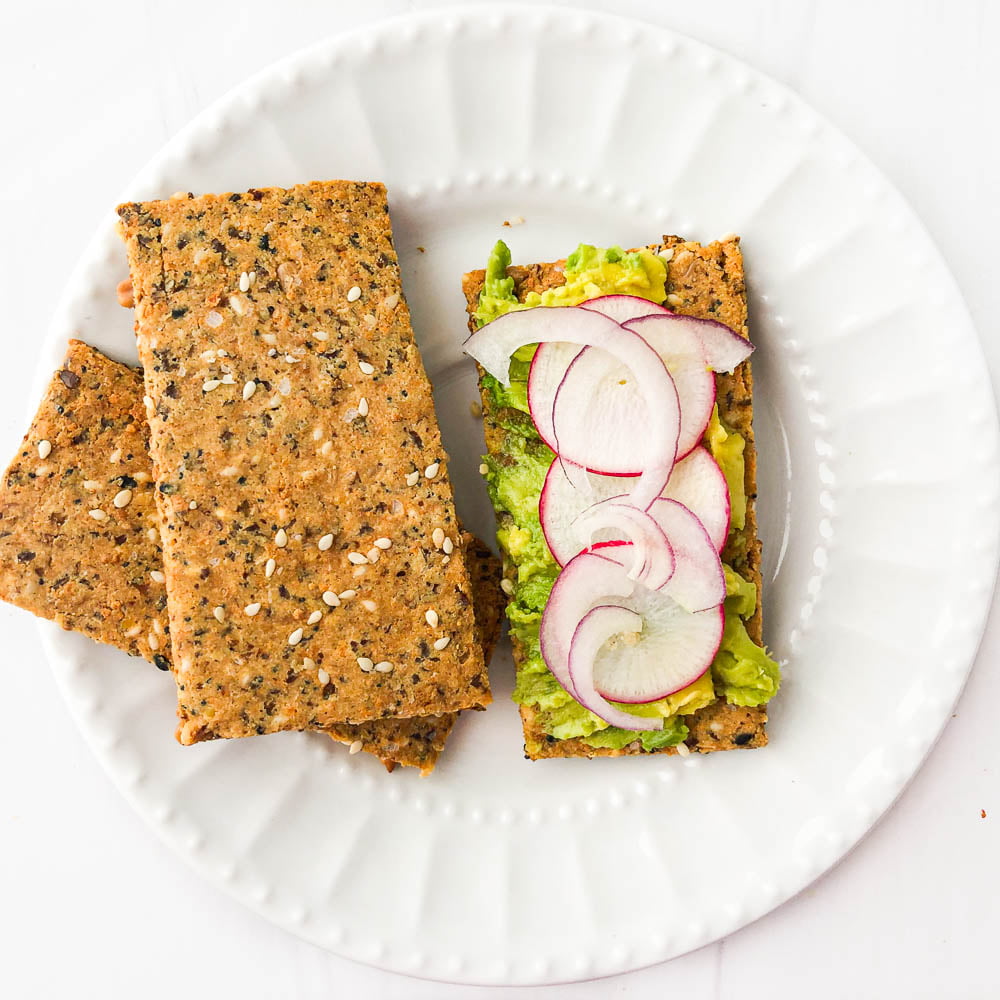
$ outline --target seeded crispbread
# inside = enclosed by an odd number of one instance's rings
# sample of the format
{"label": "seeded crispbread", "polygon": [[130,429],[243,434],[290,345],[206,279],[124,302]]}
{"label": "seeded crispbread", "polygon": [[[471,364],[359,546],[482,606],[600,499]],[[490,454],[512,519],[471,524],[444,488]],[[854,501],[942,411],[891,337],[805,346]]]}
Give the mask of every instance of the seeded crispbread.
{"label": "seeded crispbread", "polygon": [[167,667],[162,650],[168,646],[166,596],[159,550],[158,518],[147,448],[148,433],[137,371],[109,360],[80,341],[71,340],[61,367],[54,375],[18,453],[7,470],[0,492],[0,598],[39,616]]}
{"label": "seeded crispbread", "polygon": [[[169,669],[170,653],[158,518],[153,491],[141,372],[109,359],[87,344],[73,340],[0,492],[0,597],[61,625],[150,660],[163,670]],[[400,763],[431,771],[454,721],[453,714],[422,719],[386,719],[336,729],[342,741],[364,740],[363,748],[390,765]],[[488,663],[499,635],[502,606],[500,562],[480,539],[463,531],[460,542],[473,588],[476,635]],[[43,461],[39,456],[39,443],[47,441],[51,449]],[[95,520],[89,511],[102,511],[108,516]]]}
{"label": "seeded crispbread", "polygon": [[[674,250],[667,264],[667,304],[672,310],[686,315],[717,320],[744,336],[748,336],[746,291],[742,254],[736,236],[706,246],[666,235],[662,244],[648,247],[655,252]],[[760,545],[756,523],[756,455],[752,423],[752,373],[749,359],[729,375],[717,374],[717,400],[721,419],[745,438],[744,462],[747,502],[745,529],[731,532],[722,559],[757,587],[758,597],[756,613],[744,623],[751,640],[762,643]],[[738,707],[721,699],[684,719],[690,731],[684,747],[699,752],[759,747],[767,743],[767,707]],[[556,740],[546,735],[538,721],[534,706],[519,705],[525,737],[525,751],[527,758],[617,756],[644,753],[678,753],[676,746],[646,752],[638,740],[621,750],[591,747],[580,739]],[[540,291],[565,283],[564,261],[508,268],[518,298],[523,300],[529,291]],[[502,450],[503,432],[493,408],[491,393],[482,392],[487,449],[494,453]],[[467,273],[462,280],[471,331],[476,329],[474,316],[485,275],[483,270]],[[516,665],[523,655],[515,636],[513,645]]]}
{"label": "seeded crispbread", "polygon": [[[385,718],[423,716],[485,705],[491,700],[481,651],[475,640],[470,582],[462,559],[449,559],[431,539],[436,527],[453,539],[458,533],[452,493],[427,378],[413,338],[391,234],[385,188],[379,184],[336,181],[119,206],[129,258],[162,531],[182,743]],[[324,685],[303,663],[306,656],[330,677]],[[430,607],[440,615],[436,630],[424,621]],[[386,551],[373,544],[384,537],[392,544]],[[385,665],[365,672],[358,662]]]}
{"label": "seeded crispbread", "polygon": [[[354,725],[337,726],[329,731],[334,739],[378,756],[390,771],[398,764],[418,767],[424,777],[431,772],[457,719],[457,713],[447,713],[441,715],[399,720],[387,719]],[[481,540],[467,532],[461,535],[462,549],[473,590],[476,639],[483,651],[484,660],[488,664],[500,635],[505,600],[499,584],[502,576],[502,563]]]}

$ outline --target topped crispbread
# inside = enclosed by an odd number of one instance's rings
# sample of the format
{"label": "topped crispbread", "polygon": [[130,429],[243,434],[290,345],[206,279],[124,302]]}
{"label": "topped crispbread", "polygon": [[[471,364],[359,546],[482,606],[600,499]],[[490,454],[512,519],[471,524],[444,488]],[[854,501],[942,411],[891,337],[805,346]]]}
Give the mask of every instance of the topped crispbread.
{"label": "topped crispbread", "polygon": [[168,668],[166,595],[159,550],[158,518],[147,448],[148,434],[137,371],[108,359],[80,341],[71,340],[61,368],[54,374],[29,430],[0,487],[0,598],[40,616]]}
{"label": "topped crispbread", "polygon": [[[411,333],[382,185],[338,181],[119,206],[136,304],[137,340],[144,373],[169,599],[181,742],[437,713],[485,705],[491,700],[481,651],[475,640],[470,581],[462,559],[448,559],[442,540],[459,536],[452,494],[428,381]],[[427,626],[426,610],[436,610],[440,627]]]}
{"label": "topped crispbread", "polygon": [[[670,251],[666,279],[667,304],[674,312],[722,322],[743,336],[747,336],[747,304],[742,255],[736,237],[705,246],[668,235],[661,244],[648,247],[655,252]],[[591,746],[581,738],[556,739],[546,734],[539,721],[539,711],[529,703],[519,705],[524,730],[526,755],[531,759],[577,756],[611,756],[655,752],[675,753],[693,750],[702,752],[762,746],[766,743],[767,707],[741,707],[721,698],[683,719],[689,732],[680,752],[673,745],[645,751],[638,739],[621,749]],[[717,401],[720,417],[729,428],[744,436],[744,484],[747,506],[744,528],[731,530],[721,559],[756,586],[757,598],[755,613],[744,622],[752,642],[761,643],[761,609],[760,542],[757,536],[755,510],[756,488],[756,459],[752,423],[752,376],[749,360],[730,375],[717,375]],[[528,266],[510,266],[506,273],[513,279],[515,297],[522,302],[530,292],[539,292],[565,283],[565,260]],[[502,453],[505,433],[490,392],[482,393],[487,448],[493,454]],[[481,270],[465,274],[463,281],[471,332],[476,329],[475,314],[486,273]],[[521,663],[525,655],[515,635],[513,639],[515,663]]]}

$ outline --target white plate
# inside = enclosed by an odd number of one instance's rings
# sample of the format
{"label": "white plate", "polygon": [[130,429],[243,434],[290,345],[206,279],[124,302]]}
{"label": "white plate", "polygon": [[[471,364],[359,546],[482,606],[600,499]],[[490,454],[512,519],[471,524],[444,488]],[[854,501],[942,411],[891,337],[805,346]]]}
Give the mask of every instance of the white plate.
{"label": "white plate", "polygon": [[[953,279],[911,210],[855,148],[786,90],[725,56],[668,32],[592,14],[522,8],[437,13],[391,22],[321,43],[249,81],[194,122],[161,152],[128,192],[130,198],[344,177],[386,180],[408,296],[453,462],[459,505],[468,524],[488,535],[492,517],[478,476],[481,430],[469,413],[474,374],[458,348],[465,332],[459,280],[503,234],[518,260],[552,259],[581,241],[635,245],[672,232],[707,241],[733,229],[743,235],[751,286],[768,642],[787,665],[766,750],[706,757],[525,762],[511,689],[509,652],[498,653],[491,672],[498,700],[488,713],[464,715],[438,770],[429,780],[355,756],[315,733],[182,747],[173,742],[173,691],[168,678],[144,664],[48,626],[43,633],[66,698],[95,752],[138,811],[192,865],[267,918],[324,948],[399,972],[472,983],[552,982],[615,973],[678,955],[743,926],[794,894],[834,863],[868,830],[912,776],[948,717],[975,654],[995,574],[998,534],[998,424],[980,348]],[[109,214],[62,301],[48,339],[39,386],[74,333],[124,359],[134,358],[130,316],[115,304],[114,288],[127,266]]]}

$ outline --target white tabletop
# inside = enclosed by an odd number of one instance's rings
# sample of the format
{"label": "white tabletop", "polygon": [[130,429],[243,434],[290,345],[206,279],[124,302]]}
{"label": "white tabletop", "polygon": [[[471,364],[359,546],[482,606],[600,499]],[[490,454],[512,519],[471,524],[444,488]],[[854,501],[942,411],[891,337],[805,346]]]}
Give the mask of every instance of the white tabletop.
{"label": "white tabletop", "polygon": [[[443,998],[495,995],[588,997],[692,995],[709,998],[983,998],[997,996],[1000,973],[994,956],[1000,927],[999,736],[994,717],[1000,698],[1000,622],[995,611],[968,687],[932,756],[888,815],[840,865],[793,901],[736,935],[665,965],[599,983],[510,991],[448,987],[394,976],[331,956],[265,923],[200,879],[158,841],[120,797],[87,750],[57,693],[30,615],[0,605],[6,723],[0,730],[4,801],[0,810],[0,997],[172,998],[181,990],[201,996]],[[13,453],[26,426],[31,378],[55,296],[94,229],[134,173],[190,117],[247,75],[317,37],[393,13],[435,6],[401,0],[245,0],[238,5],[189,0],[24,4],[5,12],[5,52],[0,64],[2,115],[0,286],[5,304],[0,403],[0,461]],[[933,4],[870,0],[858,12],[845,0],[693,3],[676,0],[608,0],[589,4],[668,26],[728,51],[794,88],[856,141],[915,205],[954,270],[982,336],[995,386],[1000,372],[1000,345],[995,336],[1000,290],[991,251],[1000,232],[1000,150],[995,113],[1000,90],[1000,5],[973,0]]]}

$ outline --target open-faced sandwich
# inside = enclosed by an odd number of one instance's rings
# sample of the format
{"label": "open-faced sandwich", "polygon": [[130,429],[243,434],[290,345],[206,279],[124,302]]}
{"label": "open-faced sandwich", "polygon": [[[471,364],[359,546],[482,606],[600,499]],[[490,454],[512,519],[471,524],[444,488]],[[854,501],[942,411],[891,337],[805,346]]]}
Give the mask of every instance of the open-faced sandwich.
{"label": "open-faced sandwich", "polygon": [[726,750],[765,744],[766,703],[777,692],[780,671],[762,643],[760,553],[755,521],[756,475],[746,295],[741,251],[735,236],[706,246],[667,236],[661,244],[630,252],[582,245],[564,261],[512,268],[508,247],[498,242],[484,271],[469,272],[463,281],[472,332],[465,349],[479,364],[488,453],[481,469],[496,511],[517,672],[516,690],[529,758]]}

